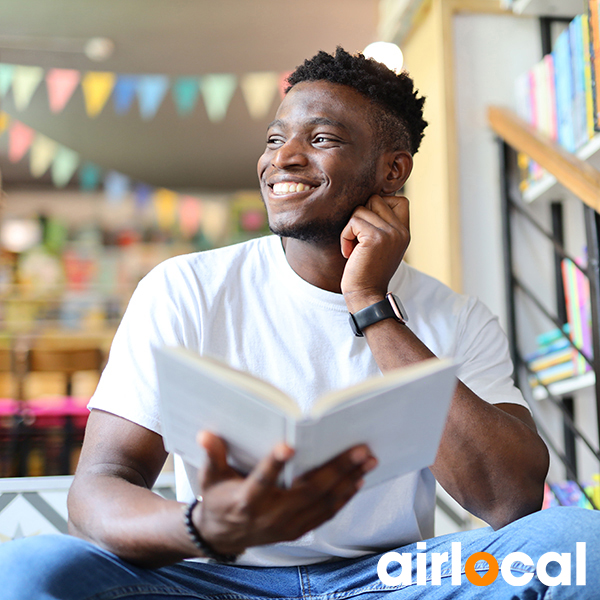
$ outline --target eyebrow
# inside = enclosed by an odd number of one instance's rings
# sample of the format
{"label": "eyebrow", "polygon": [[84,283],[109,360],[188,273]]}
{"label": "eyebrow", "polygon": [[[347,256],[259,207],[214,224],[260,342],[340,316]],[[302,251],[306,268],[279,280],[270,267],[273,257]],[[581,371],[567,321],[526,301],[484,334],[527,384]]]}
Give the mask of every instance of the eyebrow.
{"label": "eyebrow", "polygon": [[[308,119],[305,124],[309,126],[322,125],[337,127],[342,129],[348,131],[348,127],[342,123],[338,121],[325,117],[313,117],[315,118]],[[276,119],[268,125],[267,129],[274,127],[285,127],[285,122],[280,119]]]}

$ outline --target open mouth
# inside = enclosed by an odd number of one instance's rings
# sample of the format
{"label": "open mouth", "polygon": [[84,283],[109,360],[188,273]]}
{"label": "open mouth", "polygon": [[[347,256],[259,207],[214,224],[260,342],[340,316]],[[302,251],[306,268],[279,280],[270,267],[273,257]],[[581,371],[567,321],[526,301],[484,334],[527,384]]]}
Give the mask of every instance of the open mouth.
{"label": "open mouth", "polygon": [[318,186],[313,186],[300,182],[278,182],[270,186],[272,190],[272,194],[276,196],[302,192],[310,191],[316,188]]}

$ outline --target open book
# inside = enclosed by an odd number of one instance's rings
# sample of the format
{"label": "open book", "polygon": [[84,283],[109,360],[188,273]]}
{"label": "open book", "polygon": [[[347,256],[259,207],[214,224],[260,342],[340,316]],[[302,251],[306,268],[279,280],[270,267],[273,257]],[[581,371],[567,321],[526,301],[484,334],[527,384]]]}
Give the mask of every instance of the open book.
{"label": "open book", "polygon": [[196,434],[203,429],[223,437],[228,445],[230,463],[240,471],[246,473],[273,449],[274,444],[284,442],[295,449],[295,455],[285,466],[281,484],[289,487],[295,477],[322,464],[356,444],[367,443],[378,460],[378,466],[365,476],[365,488],[428,466],[434,461],[456,382],[456,366],[449,360],[431,359],[369,379],[354,386],[324,395],[315,402],[309,415],[304,415],[294,400],[277,388],[249,374],[183,348],[164,347],[154,350],[158,376],[163,439],[167,450],[180,455],[189,464],[201,469],[205,458],[204,450],[196,443]]}

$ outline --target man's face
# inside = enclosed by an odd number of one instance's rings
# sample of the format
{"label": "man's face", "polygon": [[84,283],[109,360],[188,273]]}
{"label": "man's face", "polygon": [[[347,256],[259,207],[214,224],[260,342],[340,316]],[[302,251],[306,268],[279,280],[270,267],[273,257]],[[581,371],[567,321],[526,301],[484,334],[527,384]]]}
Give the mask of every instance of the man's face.
{"label": "man's face", "polygon": [[371,195],[379,192],[376,171],[379,156],[368,117],[370,113],[369,101],[351,87],[320,81],[298,83],[286,96],[277,112],[276,118],[267,130],[267,147],[258,162],[258,173],[263,200],[266,206],[271,230],[280,236],[327,244],[339,243],[341,233],[355,208],[366,203]]}

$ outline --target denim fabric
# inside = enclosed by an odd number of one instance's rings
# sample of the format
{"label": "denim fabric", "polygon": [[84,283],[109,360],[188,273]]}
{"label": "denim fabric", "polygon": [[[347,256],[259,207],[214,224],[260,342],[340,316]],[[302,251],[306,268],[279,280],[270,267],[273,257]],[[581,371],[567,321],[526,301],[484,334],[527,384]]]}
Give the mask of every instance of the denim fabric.
{"label": "denim fabric", "polygon": [[[474,598],[535,600],[542,599],[585,599],[600,598],[600,513],[574,508],[558,508],[535,513],[496,531],[486,528],[426,540],[426,550],[418,550],[415,543],[395,550],[400,553],[412,553],[411,585],[388,587],[381,582],[377,574],[378,555],[306,566],[272,568],[232,566],[187,562],[157,569],[143,569],[124,562],[112,554],[82,540],[67,536],[40,536],[17,540],[0,545],[0,597],[4,600],[96,600],[138,599],[220,600],[297,599],[327,600],[356,598],[360,600],[383,598],[394,600]],[[546,586],[535,574],[527,585],[514,587],[505,581],[501,573],[489,586],[481,587],[469,582],[464,573],[465,560],[474,552],[488,552],[500,563],[505,556],[517,551],[526,553],[533,561],[534,567],[516,561],[512,566],[512,574],[534,573],[539,556],[547,552],[571,553],[571,586]],[[431,554],[450,552],[452,542],[461,542],[461,584],[453,586],[451,562],[442,565],[440,585],[431,585]],[[586,586],[576,586],[575,565],[576,542],[586,542]],[[426,554],[426,584],[417,584],[417,553]],[[561,570],[557,562],[551,562],[546,570],[550,576],[558,576]],[[475,570],[485,575],[489,566],[482,559],[475,564]],[[392,576],[400,575],[401,569],[398,563],[390,563],[388,573]]]}

